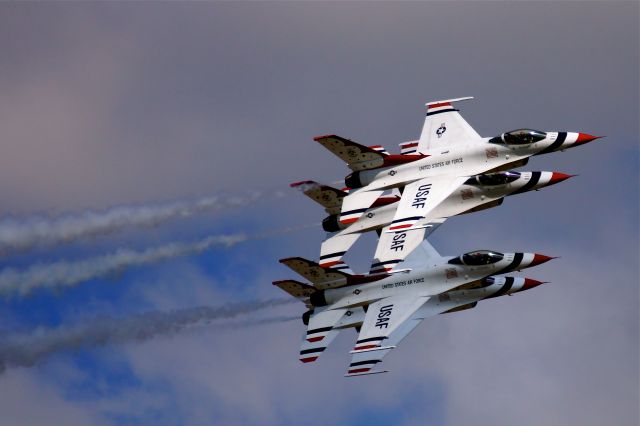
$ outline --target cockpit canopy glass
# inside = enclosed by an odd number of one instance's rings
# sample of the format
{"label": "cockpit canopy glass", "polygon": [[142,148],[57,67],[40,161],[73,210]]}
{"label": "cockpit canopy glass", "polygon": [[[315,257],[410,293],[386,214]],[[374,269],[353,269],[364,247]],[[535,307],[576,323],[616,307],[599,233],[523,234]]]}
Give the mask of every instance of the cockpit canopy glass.
{"label": "cockpit canopy glass", "polygon": [[461,258],[462,263],[469,266],[477,266],[493,264],[498,262],[504,258],[504,255],[501,253],[490,251],[484,250],[466,253],[462,255]]}
{"label": "cockpit canopy glass", "polygon": [[541,131],[529,129],[520,129],[507,132],[502,134],[501,138],[503,142],[509,145],[524,145],[533,143],[541,140],[546,138],[546,133]]}
{"label": "cockpit canopy glass", "polygon": [[496,282],[496,279],[495,278],[490,276],[491,277],[486,277],[481,280],[480,283],[480,288],[488,287],[492,285]]}
{"label": "cockpit canopy glass", "polygon": [[483,185],[490,186],[503,185],[512,182],[516,180],[520,177],[520,173],[507,171],[508,172],[502,172],[486,174],[481,174],[476,176],[477,183]]}

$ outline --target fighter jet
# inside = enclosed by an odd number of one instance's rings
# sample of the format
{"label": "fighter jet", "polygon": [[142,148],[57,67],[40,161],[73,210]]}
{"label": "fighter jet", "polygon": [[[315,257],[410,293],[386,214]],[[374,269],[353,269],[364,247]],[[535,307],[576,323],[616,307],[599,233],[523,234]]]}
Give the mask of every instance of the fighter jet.
{"label": "fighter jet", "polygon": [[534,283],[511,277],[488,279],[494,276],[535,266],[552,259],[548,256],[531,253],[502,253],[484,250],[471,252],[455,257],[441,257],[431,245],[424,240],[402,264],[402,273],[353,276],[340,271],[322,268],[313,262],[300,258],[282,259],[283,263],[310,280],[315,286],[306,285],[293,280],[277,281],[273,283],[290,294],[304,301],[311,309],[302,317],[308,328],[299,354],[302,362],[313,362],[335,337],[340,329],[350,326],[358,327],[359,335],[352,353],[353,359],[348,371],[347,376],[377,373],[368,371],[403,339],[420,321],[426,317],[470,305],[488,296],[494,296],[531,288]]}
{"label": "fighter jet", "polygon": [[408,230],[425,226],[433,217],[431,213],[438,205],[474,175],[507,170],[525,165],[529,157],[578,146],[599,138],[588,134],[572,132],[546,132],[528,129],[522,129],[506,132],[497,137],[483,138],[467,123],[453,106],[455,102],[472,99],[468,97],[427,103],[427,113],[420,138],[414,147],[412,142],[403,144],[404,155],[388,155],[336,135],[319,136],[314,139],[344,161],[354,171],[344,179],[346,186],[354,189],[343,199],[339,222],[346,224],[355,222],[385,190],[392,188],[405,188],[392,222],[391,230]]}
{"label": "fighter jet", "polygon": [[355,223],[343,224],[338,219],[338,213],[341,209],[342,201],[349,192],[311,181],[296,182],[290,186],[300,189],[310,198],[323,206],[329,215],[322,222],[323,229],[330,234],[321,244],[319,266],[347,271],[348,267],[341,259],[363,233],[375,230],[380,236],[370,273],[389,272],[400,262],[425,238],[449,217],[487,209],[501,205],[505,197],[543,188],[563,181],[573,176],[557,172],[519,172],[509,171],[472,176],[434,208],[430,215],[432,219],[419,230],[414,226],[415,232],[402,231],[403,227],[398,227],[392,223],[400,198],[399,191],[380,196],[363,214]]}

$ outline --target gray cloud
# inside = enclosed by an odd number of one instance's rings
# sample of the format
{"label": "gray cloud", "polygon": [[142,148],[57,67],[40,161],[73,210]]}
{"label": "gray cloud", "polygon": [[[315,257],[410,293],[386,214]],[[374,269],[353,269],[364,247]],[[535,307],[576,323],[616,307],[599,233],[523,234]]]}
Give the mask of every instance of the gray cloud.
{"label": "gray cloud", "polygon": [[[487,136],[523,126],[551,130],[575,130],[604,135],[608,138],[565,153],[535,157],[528,168],[581,174],[564,186],[508,200],[503,207],[450,221],[433,236],[434,245],[448,255],[479,248],[538,251],[562,258],[531,271],[531,276],[553,283],[518,297],[492,301],[466,313],[442,316],[426,323],[385,361],[392,372],[366,381],[341,379],[354,334],[344,333],[317,366],[301,366],[296,356],[301,325],[285,324],[256,333],[251,329],[178,337],[180,345],[162,338],[119,349],[143,384],[166,383],[169,390],[116,389],[113,398],[127,403],[122,412],[139,424],[159,424],[135,404],[151,393],[164,398],[160,412],[186,424],[249,424],[368,422],[459,424],[637,424],[638,376],[638,192],[638,3],[605,2],[431,3],[325,4],[165,4],[13,6],[3,14],[2,37],[0,194],[3,214],[29,211],[72,210],[190,197],[220,189],[237,190],[262,184],[270,187],[309,178],[328,183],[348,173],[345,167],[310,140],[313,135],[334,132],[364,143],[393,145],[419,135],[425,101],[472,95],[477,99],[460,107],[471,125]],[[262,279],[231,289],[265,293],[264,284],[285,271],[273,261],[279,255],[317,256],[320,236],[310,234],[258,247],[264,255],[233,259],[245,266],[249,260]],[[320,219],[318,209],[302,197],[277,210],[283,220]],[[255,225],[265,221],[264,213],[240,212]],[[28,394],[21,401],[31,409],[43,396]],[[308,400],[324,408],[317,416],[308,416]],[[186,291],[170,286],[165,298]],[[371,253],[357,252],[365,268]],[[14,390],[1,383],[6,395]],[[44,366],[40,378],[51,372]]]}

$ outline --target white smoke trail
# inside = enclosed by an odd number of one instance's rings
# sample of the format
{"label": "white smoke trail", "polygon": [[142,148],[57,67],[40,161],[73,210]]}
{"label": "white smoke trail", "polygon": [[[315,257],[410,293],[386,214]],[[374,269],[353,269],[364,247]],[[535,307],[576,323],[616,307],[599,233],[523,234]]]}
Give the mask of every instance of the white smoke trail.
{"label": "white smoke trail", "polygon": [[[82,348],[103,346],[109,344],[120,344],[145,341],[160,336],[170,336],[183,331],[195,325],[204,325],[209,322],[233,318],[260,310],[291,303],[298,303],[294,298],[287,298],[237,303],[219,307],[206,306],[163,312],[155,311],[120,319],[108,318],[99,318],[73,326],[61,326],[54,328],[39,328],[30,333],[3,335],[0,341],[0,373],[11,367],[30,367],[59,352],[76,350]],[[242,322],[219,324],[223,328],[240,328],[278,322],[291,321],[300,317],[275,317],[273,318],[252,319]]]}
{"label": "white smoke trail", "polygon": [[196,254],[215,247],[230,247],[242,242],[266,238],[295,231],[315,225],[304,225],[295,227],[284,228],[253,235],[238,234],[210,236],[195,242],[187,243],[171,243],[141,251],[126,249],[119,249],[110,254],[99,256],[77,261],[65,261],[35,264],[23,270],[12,268],[6,268],[0,271],[0,296],[9,296],[16,294],[24,296],[37,289],[43,288],[56,289],[71,287],[92,279],[122,272],[125,268],[154,263],[181,256]]}
{"label": "white smoke trail", "polygon": [[10,250],[23,250],[39,245],[48,245],[74,241],[83,238],[109,234],[127,227],[147,227],[156,226],[169,220],[189,216],[207,211],[213,211],[248,205],[268,196],[274,198],[282,198],[287,194],[283,191],[254,191],[244,195],[204,197],[191,201],[185,201],[166,204],[115,207],[102,211],[88,211],[77,214],[69,214],[58,217],[32,217],[21,220],[9,218],[0,221],[0,255]]}
{"label": "white smoke trail", "polygon": [[235,235],[211,236],[193,243],[172,243],[140,251],[136,251],[128,249],[119,249],[110,254],[95,257],[77,261],[63,261],[52,263],[38,263],[24,270],[7,268],[0,271],[0,294],[5,296],[18,293],[24,296],[38,288],[55,288],[70,287],[94,278],[106,276],[123,270],[128,267],[152,263],[184,255],[195,254],[216,246],[224,246],[229,247],[248,239],[244,234]]}

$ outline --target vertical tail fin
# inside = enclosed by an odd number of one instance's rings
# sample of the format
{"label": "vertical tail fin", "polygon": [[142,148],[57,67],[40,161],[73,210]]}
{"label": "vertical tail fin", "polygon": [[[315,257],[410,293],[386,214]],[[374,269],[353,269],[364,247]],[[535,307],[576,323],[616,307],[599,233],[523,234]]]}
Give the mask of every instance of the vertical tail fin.
{"label": "vertical tail fin", "polygon": [[432,102],[427,103],[427,114],[418,145],[418,152],[423,152],[432,149],[437,149],[459,143],[465,143],[472,140],[481,141],[481,138],[475,130],[470,126],[452,105],[452,103],[472,99],[472,97],[465,97],[463,98],[451,99]]}
{"label": "vertical tail fin", "polygon": [[401,149],[401,153],[402,155],[411,154],[415,154],[417,151],[418,144],[419,140],[414,140],[416,141],[409,141],[401,143],[399,145]]}

